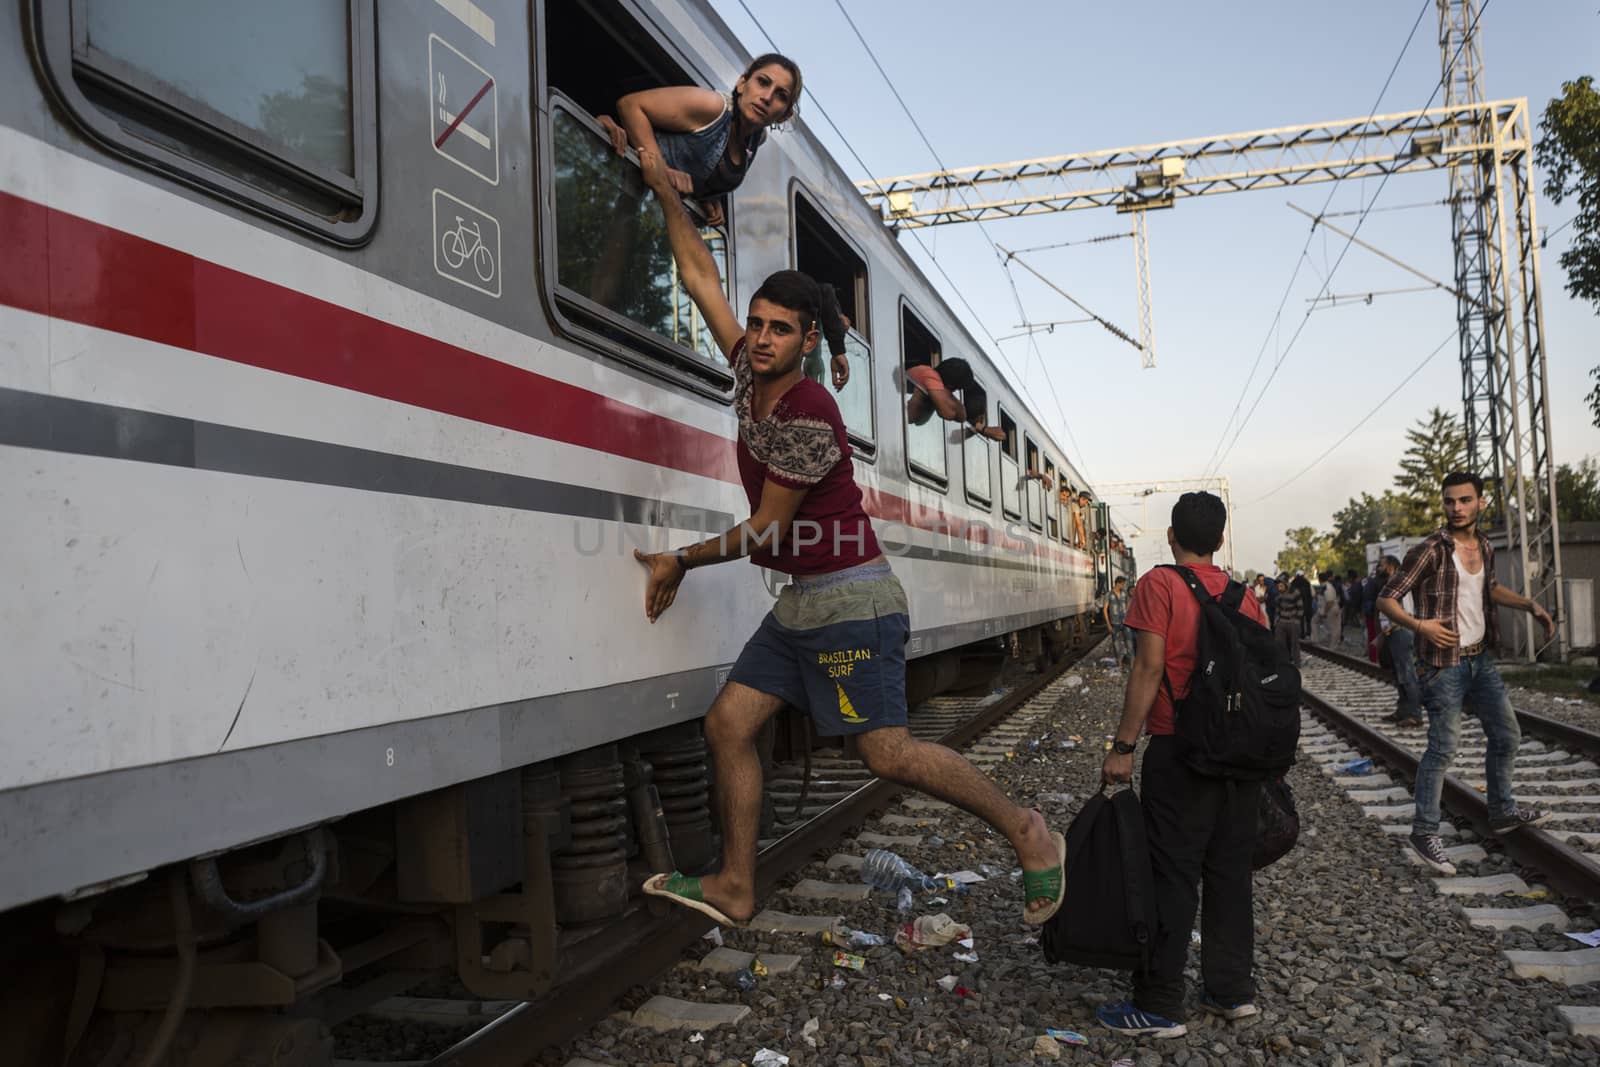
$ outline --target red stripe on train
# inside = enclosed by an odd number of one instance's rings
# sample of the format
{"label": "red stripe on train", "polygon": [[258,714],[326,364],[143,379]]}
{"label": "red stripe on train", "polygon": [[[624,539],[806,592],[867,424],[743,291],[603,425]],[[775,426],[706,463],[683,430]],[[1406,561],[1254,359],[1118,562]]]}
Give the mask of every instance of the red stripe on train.
{"label": "red stripe on train", "polygon": [[133,235],[0,192],[0,232],[22,236],[0,261],[0,302],[67,320],[496,426],[735,483],[738,469],[727,438],[408,330]]}
{"label": "red stripe on train", "polygon": [[[0,257],[0,304],[548,439],[740,485],[730,439],[403,328],[149,240],[0,191],[0,232],[7,235],[6,255]],[[981,522],[970,522],[864,485],[864,507],[874,518],[1025,552],[1029,545]],[[1074,557],[1036,541],[1033,551],[1067,563]]]}

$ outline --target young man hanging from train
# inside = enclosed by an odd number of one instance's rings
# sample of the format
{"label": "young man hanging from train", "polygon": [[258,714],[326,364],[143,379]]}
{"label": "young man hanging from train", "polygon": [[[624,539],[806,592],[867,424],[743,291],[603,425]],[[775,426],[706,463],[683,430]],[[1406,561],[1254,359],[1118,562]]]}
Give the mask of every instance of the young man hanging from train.
{"label": "young man hanging from train", "polygon": [[722,868],[701,878],[666,872],[650,878],[643,889],[731,924],[748,920],[755,912],[755,867],[763,775],[755,741],[764,724],[786,704],[809,711],[821,735],[844,735],[873,774],[939,797],[985,820],[1012,843],[1024,872],[1026,922],[1041,924],[1061,906],[1065,843],[1038,811],[1015,805],[980,771],[952,749],[915,740],[907,729],[904,646],[910,629],[905,593],[879,548],[852,472],[851,450],[837,405],[826,389],[802,374],[802,360],[819,341],[819,320],[838,315],[829,292],[803,273],[786,269],[768,277],[752,297],[742,326],[723,289],[714,260],[688,217],[658,152],[640,151],[642,173],[661,205],[680,276],[734,370],[738,469],[753,513],[749,519],[716,538],[673,551],[634,555],[649,570],[644,609],[651,623],[661,619],[692,569],[744,558],[793,578],[745,648],[706,715],[705,728],[713,759],[723,840]]}

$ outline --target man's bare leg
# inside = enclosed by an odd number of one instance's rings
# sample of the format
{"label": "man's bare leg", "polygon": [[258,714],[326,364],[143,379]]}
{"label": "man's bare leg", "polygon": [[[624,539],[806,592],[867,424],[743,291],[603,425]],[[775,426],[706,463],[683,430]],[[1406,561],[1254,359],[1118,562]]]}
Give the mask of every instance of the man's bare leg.
{"label": "man's bare leg", "polygon": [[717,803],[723,837],[721,870],[700,880],[703,898],[735,921],[744,922],[755,912],[755,871],[763,781],[756,741],[763,726],[783,705],[783,700],[730,680],[718,695],[705,717],[705,732],[715,768]]}
{"label": "man's bare leg", "polygon": [[[1019,806],[1006,797],[991,780],[960,754],[942,745],[918,741],[903,727],[886,727],[850,737],[856,749],[874,775],[913,788],[954,805],[984,820],[1011,843],[1024,870],[1037,871],[1056,867],[1060,862],[1043,815],[1035,810]],[[1028,910],[1033,911],[1052,904],[1052,898],[1029,899]]]}

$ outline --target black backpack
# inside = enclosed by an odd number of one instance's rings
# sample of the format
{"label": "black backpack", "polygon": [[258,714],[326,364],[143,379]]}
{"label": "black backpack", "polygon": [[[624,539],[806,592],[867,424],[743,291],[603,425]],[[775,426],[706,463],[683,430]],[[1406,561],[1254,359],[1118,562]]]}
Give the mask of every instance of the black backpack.
{"label": "black backpack", "polygon": [[[1189,695],[1176,705],[1175,733],[1183,760],[1192,769],[1205,776],[1251,780],[1280,775],[1294,764],[1300,725],[1301,677],[1289,654],[1267,629],[1240,611],[1246,587],[1231,580],[1219,599],[1212,597],[1189,567],[1163,565],[1178,574],[1197,599],[1201,607],[1196,664]],[[1172,696],[1171,680],[1163,678]]]}
{"label": "black backpack", "polygon": [[1065,903],[1041,928],[1040,942],[1046,961],[1135,971],[1147,966],[1156,925],[1153,880],[1140,800],[1131,787],[1107,796],[1103,791],[1091,797],[1075,817],[1066,834]]}

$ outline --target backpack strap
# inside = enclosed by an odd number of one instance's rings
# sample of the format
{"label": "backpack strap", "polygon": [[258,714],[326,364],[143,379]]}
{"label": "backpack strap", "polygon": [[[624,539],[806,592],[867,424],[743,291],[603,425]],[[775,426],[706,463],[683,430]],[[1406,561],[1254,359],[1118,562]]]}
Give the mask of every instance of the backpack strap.
{"label": "backpack strap", "polygon": [[1163,564],[1154,569],[1164,569],[1176,572],[1195,597],[1202,605],[1213,599],[1198,578],[1189,568],[1174,564]]}
{"label": "backpack strap", "polygon": [[1244,585],[1231,579],[1223,594],[1219,599],[1222,606],[1237,611],[1241,609],[1246,589]]}
{"label": "backpack strap", "polygon": [[1120,849],[1122,854],[1123,886],[1130,916],[1136,916],[1134,932],[1140,946],[1141,970],[1148,965],[1152,950],[1153,931],[1146,924],[1145,919],[1151,912],[1153,902],[1147,901],[1141,879],[1131,874],[1150,865],[1148,849],[1141,849],[1135,844],[1135,840],[1143,841],[1144,825],[1142,810],[1137,801],[1137,795],[1130,786],[1127,791],[1134,799],[1134,803],[1114,802],[1122,798],[1114,796],[1112,806],[1116,814]]}

